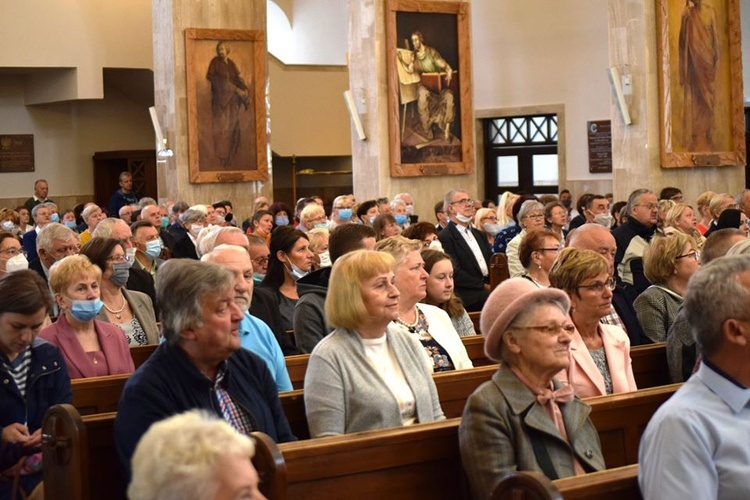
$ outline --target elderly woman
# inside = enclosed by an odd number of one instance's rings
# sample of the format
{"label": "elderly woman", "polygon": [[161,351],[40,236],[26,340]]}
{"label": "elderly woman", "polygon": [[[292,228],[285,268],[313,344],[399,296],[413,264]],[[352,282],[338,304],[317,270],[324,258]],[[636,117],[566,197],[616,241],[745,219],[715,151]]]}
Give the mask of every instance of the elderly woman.
{"label": "elderly woman", "polygon": [[0,275],[28,268],[29,263],[26,257],[26,253],[21,244],[19,237],[12,233],[8,232],[0,232]]}
{"label": "elderly woman", "polygon": [[270,206],[269,210],[273,217],[273,227],[284,226],[289,225],[293,222],[292,217],[293,212],[287,203],[283,202],[275,202]]}
{"label": "elderly woman", "polygon": [[474,227],[486,236],[487,240],[491,247],[494,243],[495,238],[501,229],[495,209],[485,208],[480,208],[476,213],[474,219]]}
{"label": "elderly woman", "polygon": [[420,303],[426,296],[428,274],[424,268],[424,262],[420,252],[422,244],[398,235],[378,242],[375,249],[389,254],[395,259],[394,284],[400,292],[398,313],[395,324],[400,331],[418,338],[433,366],[434,371],[446,371],[456,369],[465,369],[473,367],[465,348],[447,313],[436,306]]}
{"label": "elderly woman", "polygon": [[323,267],[331,267],[331,262],[329,252],[329,237],[330,231],[326,228],[315,228],[307,232],[307,235],[309,239],[309,246],[310,250],[314,255],[313,265],[311,270],[317,270]]}
{"label": "elderly woman", "polygon": [[68,373],[71,378],[82,378],[129,373],[134,372],[134,365],[130,354],[127,340],[120,329],[113,325],[95,319],[103,306],[100,295],[101,270],[84,255],[71,255],[57,262],[50,268],[49,283],[60,312],[56,322],[42,330],[39,336],[59,348],[65,358]]}
{"label": "elderly woman", "polygon": [[403,200],[399,199],[395,199],[390,202],[390,213],[394,218],[397,225],[402,229],[406,226],[409,220],[407,211],[406,204]]}
{"label": "elderly woman", "polygon": [[568,213],[566,208],[558,200],[545,204],[544,214],[545,226],[558,236],[560,240],[564,239],[566,234],[565,227],[568,223]]}
{"label": "elderly woman", "polygon": [[550,272],[551,285],[566,292],[571,301],[570,316],[575,326],[570,347],[570,364],[560,375],[561,380],[569,383],[575,390],[576,395],[582,398],[637,390],[630,357],[630,341],[625,331],[621,327],[599,323],[600,319],[610,313],[615,282],[609,276],[609,264],[603,256],[591,250],[579,250],[574,247],[562,250]]}
{"label": "elderly woman", "polygon": [[678,231],[692,237],[695,241],[698,249],[702,248],[705,242],[705,238],[696,227],[696,217],[693,208],[689,205],[681,203],[677,203],[667,212],[666,217],[664,231],[665,234],[671,234]]}
{"label": "elderly woman", "polygon": [[[39,452],[42,440],[41,429],[43,418],[48,408],[56,404],[71,403],[72,391],[64,360],[57,348],[36,337],[40,328],[51,310],[52,304],[47,284],[35,271],[21,270],[4,276],[0,280],[0,296],[4,298],[0,303],[0,373],[5,381],[0,389],[0,427],[2,431],[2,441],[20,449],[19,455],[30,455]],[[41,473],[19,476],[21,488],[29,492],[41,479]],[[10,498],[11,491],[10,483],[2,481],[0,485],[0,498]],[[40,464],[42,456],[38,455],[28,461],[29,465],[33,463]]]}
{"label": "elderly woman", "polygon": [[408,239],[420,241],[425,249],[428,248],[438,249],[442,250],[442,246],[438,238],[438,232],[434,225],[429,222],[423,221],[411,225],[403,232],[403,236]]}
{"label": "elderly woman", "polygon": [[373,228],[376,232],[376,240],[380,241],[381,240],[393,236],[399,235],[402,231],[396,221],[395,217],[389,213],[382,213],[374,219]]}
{"label": "elderly woman", "polygon": [[193,410],[160,421],[151,426],[137,445],[132,461],[133,478],[128,488],[128,499],[157,500],[167,498],[179,498],[184,500],[231,499],[259,500],[264,498],[258,489],[258,475],[250,460],[255,451],[253,439],[237,432],[228,423],[199,410]]}
{"label": "elderly woman", "polygon": [[85,256],[102,271],[102,278],[100,290],[103,307],[97,315],[97,319],[115,325],[123,332],[128,343],[131,347],[149,344],[157,344],[160,339],[159,331],[156,321],[152,300],[147,294],[129,290],[125,287],[129,277],[132,262],[127,259],[125,251],[119,240],[112,238],[94,238],[82,247],[80,254]]}
{"label": "elderly woman", "polygon": [[718,194],[710,190],[700,194],[696,200],[696,208],[698,213],[697,215],[701,219],[697,222],[696,227],[703,236],[710,226],[712,218],[709,206],[711,199]]}
{"label": "elderly woman", "polygon": [[667,338],[667,333],[674,322],[682,303],[689,279],[700,268],[700,256],[693,239],[680,231],[668,236],[654,238],[644,252],[644,270],[647,278],[652,284],[634,300],[634,309],[645,335],[654,342],[664,342]]}
{"label": "elderly woman", "polygon": [[529,280],[540,288],[546,287],[550,287],[549,276],[549,272],[557,257],[560,250],[561,240],[559,236],[550,230],[546,229],[529,231],[523,239],[519,248],[519,258],[521,263],[525,270],[522,277]]}
{"label": "elderly woman", "polygon": [[524,267],[521,262],[519,256],[519,250],[520,244],[528,231],[540,229],[544,228],[544,207],[540,202],[533,200],[528,200],[523,203],[518,213],[518,219],[521,230],[507,245],[506,254],[511,277],[521,277],[524,273]]}
{"label": "elderly woman", "polygon": [[0,212],[0,230],[7,232],[10,232],[20,237],[25,233],[19,226],[20,222],[20,218],[18,212],[17,212],[11,208],[3,208]]}
{"label": "elderly woman", "polygon": [[726,210],[730,208],[736,208],[734,197],[728,193],[720,193],[712,197],[708,205],[708,209],[712,219],[707,230],[704,235],[707,239],[712,232],[716,231],[720,216]]}
{"label": "elderly woman", "polygon": [[446,312],[460,337],[476,335],[473,324],[459,297],[455,295],[455,291],[453,275],[453,264],[449,255],[439,250],[426,249],[421,252],[428,275],[427,281],[426,296],[421,302],[438,307]]}
{"label": "elderly woman", "polygon": [[325,210],[322,206],[315,203],[310,203],[301,210],[300,217],[300,224],[305,228],[305,232],[309,231],[315,228],[328,228]]}
{"label": "elderly woman", "polygon": [[179,230],[175,231],[175,240],[173,252],[173,257],[178,258],[188,258],[197,260],[198,256],[196,251],[197,239],[200,233],[207,225],[207,217],[205,213],[197,209],[191,208],[183,213],[180,217],[180,223]]}
{"label": "elderly woman", "polygon": [[318,343],[311,354],[304,382],[304,395],[308,426],[312,438],[402,426],[445,419],[431,374],[431,365],[417,339],[410,335],[403,335],[393,322],[399,315],[399,292],[394,283],[394,259],[387,253],[359,250],[341,256],[333,266],[325,307],[326,316],[335,330]]}
{"label": "elderly woman", "polygon": [[569,364],[569,350],[574,327],[568,318],[569,300],[564,292],[548,288],[539,289],[527,280],[517,278],[503,281],[492,293],[482,310],[481,329],[485,337],[485,352],[489,358],[502,364],[491,380],[484,383],[468,398],[459,427],[459,441],[463,465],[468,477],[473,499],[487,499],[503,474],[518,471],[538,471],[552,479],[572,476],[605,468],[597,432],[588,416],[590,408],[574,396],[570,387],[561,384],[552,377]]}

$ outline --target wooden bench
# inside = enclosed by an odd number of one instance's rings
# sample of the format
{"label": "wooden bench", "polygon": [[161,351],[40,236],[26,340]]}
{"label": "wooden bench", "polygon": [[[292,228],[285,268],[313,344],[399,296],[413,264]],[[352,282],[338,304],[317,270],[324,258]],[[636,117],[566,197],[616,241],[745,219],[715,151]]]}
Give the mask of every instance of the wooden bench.
{"label": "wooden bench", "polygon": [[634,464],[584,475],[551,481],[541,473],[525,471],[511,473],[501,479],[491,496],[491,500],[515,499],[520,500],[599,500],[603,498],[610,500],[637,500],[642,498],[638,484],[638,465]]}
{"label": "wooden bench", "polygon": [[131,355],[136,369],[142,365],[148,359],[158,346],[158,344],[148,344],[143,346],[131,347],[130,350]]}
{"label": "wooden bench", "polygon": [[[334,497],[355,497],[360,500],[388,497],[418,499],[454,499],[462,497],[462,473],[457,435],[460,418],[400,428],[365,432],[278,445],[285,465],[287,498],[326,499]],[[50,474],[57,479],[46,484],[60,485],[60,475],[67,481],[87,486],[92,496],[84,497],[67,496],[68,489],[53,488],[49,500],[104,498],[123,499],[117,486],[123,484],[109,476],[119,473],[113,438],[114,414],[84,416],[81,420],[87,431],[83,438],[72,436],[69,441],[57,438],[59,452],[72,457],[90,457],[79,468],[68,468],[64,474],[59,470],[61,465],[53,462],[44,464],[45,482]],[[637,448],[642,432],[653,413],[680,386],[676,384],[624,394],[587,399],[592,408],[591,418],[599,431],[605,463],[612,467],[637,463]],[[45,417],[44,433],[54,435],[55,430]],[[275,478],[273,471],[262,470],[264,477]],[[97,497],[95,492],[107,492]],[[611,439],[620,435],[625,439]]]}

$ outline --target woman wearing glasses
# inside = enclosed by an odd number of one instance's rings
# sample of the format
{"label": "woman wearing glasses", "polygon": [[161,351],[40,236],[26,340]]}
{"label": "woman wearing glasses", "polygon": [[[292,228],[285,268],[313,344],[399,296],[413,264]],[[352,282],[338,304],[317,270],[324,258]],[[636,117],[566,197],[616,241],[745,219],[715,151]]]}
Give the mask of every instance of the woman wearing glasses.
{"label": "woman wearing glasses", "polygon": [[525,271],[519,257],[519,249],[521,242],[528,232],[530,231],[543,229],[545,224],[544,209],[544,205],[536,200],[527,200],[522,204],[517,217],[521,230],[508,244],[506,250],[506,254],[511,277],[521,277]]}
{"label": "woman wearing glasses", "polygon": [[571,301],[570,316],[575,327],[570,347],[570,365],[558,375],[561,380],[567,381],[575,390],[575,394],[582,398],[637,390],[630,357],[630,341],[624,330],[617,326],[600,323],[601,318],[610,313],[615,282],[609,276],[609,264],[603,256],[591,250],[579,250],[575,248],[567,248],[561,251],[550,272],[551,285],[566,292]]}
{"label": "woman wearing glasses", "polygon": [[472,498],[489,498],[502,474],[519,471],[538,471],[551,478],[562,478],[605,469],[597,432],[589,418],[589,407],[575,397],[572,389],[552,377],[568,366],[572,334],[575,329],[568,317],[570,301],[567,295],[559,290],[548,288],[538,288],[528,280],[516,278],[504,281],[493,291],[483,308],[481,318],[481,330],[485,338],[485,352],[489,358],[501,364],[490,381],[485,382],[468,398],[459,427],[459,440],[462,462],[471,487]]}
{"label": "woman wearing glasses", "polygon": [[123,331],[130,347],[148,344],[157,344],[160,340],[160,336],[151,299],[147,294],[125,288],[133,262],[127,259],[125,250],[117,239],[109,238],[94,238],[83,247],[80,253],[88,257],[91,262],[102,270],[101,295],[103,306],[96,319],[113,324]]}
{"label": "woman wearing glasses", "polygon": [[545,288],[550,286],[549,277],[549,272],[556,259],[559,252],[561,239],[557,234],[546,228],[543,229],[531,231],[526,234],[521,243],[519,250],[519,259],[526,272],[521,276],[530,281],[540,288]]}
{"label": "woman wearing glasses", "polygon": [[664,342],[667,338],[667,333],[674,322],[682,303],[689,279],[700,267],[700,257],[693,239],[688,235],[677,232],[666,237],[655,237],[644,252],[644,269],[646,277],[653,284],[636,298],[634,305],[637,317],[646,336],[654,342]]}
{"label": "woman wearing glasses", "polygon": [[474,219],[474,227],[485,235],[490,246],[494,245],[495,238],[501,229],[496,211],[494,209],[486,208],[482,208],[476,211]]}
{"label": "woman wearing glasses", "polygon": [[134,365],[129,350],[128,342],[120,329],[107,323],[95,319],[103,304],[100,297],[101,270],[84,255],[71,255],[53,264],[50,270],[49,283],[60,311],[60,315],[55,323],[41,331],[39,337],[58,347],[63,356],[70,378],[84,378],[129,373],[134,372]]}
{"label": "woman wearing glasses", "polygon": [[28,268],[28,262],[25,251],[22,247],[20,240],[17,236],[9,232],[0,232],[0,275]]}

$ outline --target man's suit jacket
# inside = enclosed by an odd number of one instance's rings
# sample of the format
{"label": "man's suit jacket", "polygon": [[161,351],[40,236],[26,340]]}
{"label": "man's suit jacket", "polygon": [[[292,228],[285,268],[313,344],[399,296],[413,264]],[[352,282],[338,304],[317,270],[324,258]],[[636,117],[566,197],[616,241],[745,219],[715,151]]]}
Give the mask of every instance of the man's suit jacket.
{"label": "man's suit jacket", "polygon": [[[454,269],[454,280],[456,293],[463,301],[467,311],[480,311],[491,292],[484,289],[484,285],[489,283],[489,277],[484,279],[480,266],[467,242],[461,234],[455,223],[451,221],[446,228],[439,232],[439,239],[445,252],[452,257]],[[486,237],[479,231],[473,228],[471,230],[480,248],[488,269],[490,268],[491,249]]]}
{"label": "man's suit jacket", "polygon": [[537,471],[547,474],[536,453],[535,445],[542,454],[548,456],[553,469],[550,473],[560,478],[573,476],[575,472],[573,461],[574,456],[586,472],[603,470],[605,466],[597,431],[589,417],[591,409],[588,405],[576,398],[569,402],[559,404],[568,440],[564,440],[553,421],[531,391],[519,381],[509,368],[501,367],[493,376],[491,380],[484,383],[468,398],[459,428],[459,440],[462,462],[471,486],[472,498],[488,498],[502,474],[517,471]]}
{"label": "man's suit jacket", "polygon": [[[562,382],[566,382],[573,386],[578,397],[583,398],[606,395],[603,376],[596,366],[580,334],[576,331],[572,337],[569,354],[570,358],[570,365],[568,369],[561,372],[555,377]],[[612,381],[614,393],[628,392],[637,390],[632,368],[632,364],[630,356],[630,343],[629,339],[623,330],[617,326],[600,324],[601,336]]]}
{"label": "man's suit jacket", "polygon": [[37,258],[38,254],[37,253],[36,243],[38,234],[35,228],[23,234],[22,241],[22,246],[26,251],[28,260],[31,261]]}
{"label": "man's suit jacket", "polygon": [[[155,317],[155,313],[151,299],[145,294],[140,292],[127,290],[123,288],[123,294],[144,331],[148,339],[148,344],[158,344],[160,340],[159,335],[159,331]],[[111,323],[103,306],[96,319],[104,322]]]}
{"label": "man's suit jacket", "polygon": [[38,256],[36,259],[30,260],[29,265],[29,269],[35,271],[44,279],[45,283],[48,283],[48,279],[45,273],[41,262]]}
{"label": "man's suit jacket", "polygon": [[626,332],[630,340],[630,346],[649,344],[653,342],[647,337],[646,337],[638,320],[633,306],[633,302],[626,296],[626,293],[622,286],[618,285],[613,293],[612,304],[626,328]]}
{"label": "man's suit jacket", "polygon": [[[39,337],[58,347],[65,360],[70,378],[83,378],[96,376],[95,369],[90,359],[86,354],[64,314],[61,314],[55,323],[44,329],[39,333]],[[127,342],[122,330],[115,326],[95,319],[94,322],[99,342],[107,363],[110,375],[132,373],[134,369],[134,365]]]}

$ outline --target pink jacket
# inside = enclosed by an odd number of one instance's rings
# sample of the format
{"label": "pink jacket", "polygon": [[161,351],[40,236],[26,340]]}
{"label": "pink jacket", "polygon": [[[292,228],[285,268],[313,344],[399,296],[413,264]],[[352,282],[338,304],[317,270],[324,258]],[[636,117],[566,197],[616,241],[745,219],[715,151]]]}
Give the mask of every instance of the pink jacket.
{"label": "pink jacket", "polygon": [[[574,387],[576,395],[581,398],[606,395],[603,377],[597,368],[581,336],[576,329],[570,347],[570,364],[569,368],[558,373],[556,377],[560,382],[569,383]],[[628,392],[637,390],[632,368],[632,362],[630,356],[630,342],[626,333],[619,326],[600,324],[600,331],[612,381],[614,393]]]}
{"label": "pink jacket", "polygon": [[[63,314],[58,317],[56,322],[45,328],[39,333],[39,337],[58,347],[64,357],[70,378],[84,378],[97,376],[94,367],[90,359],[85,353],[70,325]],[[93,320],[99,341],[109,369],[109,375],[132,373],[134,369],[134,365],[125,335],[118,327],[98,320]]]}

